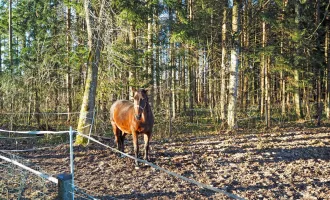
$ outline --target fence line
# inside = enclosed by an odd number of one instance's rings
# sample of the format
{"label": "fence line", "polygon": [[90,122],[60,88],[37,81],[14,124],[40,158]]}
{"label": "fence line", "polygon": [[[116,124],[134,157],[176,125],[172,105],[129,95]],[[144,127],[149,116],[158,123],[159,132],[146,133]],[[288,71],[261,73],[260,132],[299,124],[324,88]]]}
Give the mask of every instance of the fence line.
{"label": "fence line", "polygon": [[100,142],[93,138],[78,132],[78,134],[92,141],[110,149],[115,152],[119,153],[125,156],[138,161],[139,162],[146,164],[154,168],[164,172],[168,174],[196,185],[200,187],[208,189],[212,191],[224,194],[227,196],[232,198],[235,199],[243,200],[244,199],[234,194],[227,192],[224,190],[213,187],[196,181],[183,176],[170,171],[156,165],[152,163],[145,160],[140,159],[130,155],[122,152],[107,145]]}
{"label": "fence line", "polygon": [[27,134],[36,135],[51,134],[60,134],[69,133],[69,131],[12,131],[8,130],[0,129],[0,132],[11,133]]}
{"label": "fence line", "polygon": [[6,161],[14,164],[20,167],[37,175],[54,183],[58,184],[58,179],[55,178],[46,174],[40,172],[35,170],[20,163],[14,160],[8,158],[1,155],[0,154],[0,158]]}
{"label": "fence line", "polygon": [[59,113],[51,112],[35,112],[31,113],[25,112],[19,112],[17,113],[0,113],[0,115],[63,115],[74,114],[78,114],[81,112],[57,112]]}
{"label": "fence line", "polygon": [[[82,194],[86,196],[90,199],[97,199],[89,195],[74,185],[74,178],[73,151],[73,134],[76,132],[72,130],[72,126],[69,131],[61,131],[57,132],[53,131],[11,131],[0,129],[0,132],[17,133],[30,134],[34,135],[39,133],[46,134],[44,133],[52,134],[65,133],[69,133],[70,137],[70,172],[72,176],[72,182],[69,186],[71,187],[72,191],[73,192],[68,192],[72,195],[72,199],[74,199],[74,195],[75,191]],[[19,167],[33,173],[38,176],[45,179],[50,181],[58,185],[59,184],[59,180],[58,179],[48,175],[44,173],[42,173],[27,166],[21,163],[14,160],[1,155],[0,154],[0,159],[2,159]],[[52,147],[46,147],[42,148],[26,150],[0,150],[0,152],[4,153],[9,152],[33,151],[41,150],[50,148],[54,148]],[[26,137],[27,139],[30,137]],[[2,165],[1,162],[0,165]]]}
{"label": "fence line", "polygon": [[[50,146],[46,147],[37,148],[27,149],[19,149],[11,150],[3,149],[1,150],[0,148],[0,152],[26,152],[37,151],[41,151],[47,149],[53,149],[54,147],[54,146]],[[64,144],[69,144],[69,142],[64,142],[66,143],[62,143],[59,145]],[[56,147],[58,146],[55,146],[55,148]]]}
{"label": "fence line", "polygon": [[40,138],[38,137],[34,137],[36,136],[32,137],[0,137],[0,139],[10,139],[14,140],[25,139],[31,139]]}

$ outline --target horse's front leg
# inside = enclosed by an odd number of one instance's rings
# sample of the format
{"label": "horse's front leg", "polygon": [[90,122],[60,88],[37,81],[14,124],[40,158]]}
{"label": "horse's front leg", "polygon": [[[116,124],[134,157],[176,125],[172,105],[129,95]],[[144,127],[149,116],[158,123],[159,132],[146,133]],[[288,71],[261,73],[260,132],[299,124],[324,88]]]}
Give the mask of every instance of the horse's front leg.
{"label": "horse's front leg", "polygon": [[[138,133],[134,131],[132,133],[133,141],[134,149],[135,157],[138,158],[139,147],[138,142]],[[135,168],[138,169],[139,169],[139,165],[137,159],[135,161]]]}
{"label": "horse's front leg", "polygon": [[144,136],[144,144],[145,142],[144,147],[145,147],[144,152],[145,150],[144,155],[144,160],[150,161],[149,160],[149,143],[151,135],[150,133],[145,133]]}

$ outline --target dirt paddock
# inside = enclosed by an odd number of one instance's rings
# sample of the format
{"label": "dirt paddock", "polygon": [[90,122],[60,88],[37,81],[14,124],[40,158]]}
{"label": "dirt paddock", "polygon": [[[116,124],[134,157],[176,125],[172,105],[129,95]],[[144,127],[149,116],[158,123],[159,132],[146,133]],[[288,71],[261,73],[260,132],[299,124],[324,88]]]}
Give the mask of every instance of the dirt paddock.
{"label": "dirt paddock", "polygon": [[[152,141],[150,155],[153,163],[161,167],[202,183],[225,190],[246,199],[330,199],[330,128],[306,128],[292,131],[286,130],[255,134],[251,133],[239,134],[213,134],[208,136],[162,141]],[[230,199],[224,195],[207,190],[147,166],[143,166],[138,170],[134,168],[134,162],[129,158],[120,158],[110,150],[98,144],[93,143],[86,147],[75,147],[75,184],[89,194],[99,199]],[[16,154],[43,168],[49,174],[54,175],[65,172],[69,172],[69,146],[63,144],[50,149],[45,149],[41,151],[21,152]],[[125,149],[127,153],[133,154],[132,139],[128,138]],[[1,141],[1,149],[12,149],[12,145]],[[113,140],[103,140],[99,138],[100,141],[115,148]],[[19,149],[30,148],[28,142],[21,143]],[[143,147],[141,143],[140,154],[142,154]]]}

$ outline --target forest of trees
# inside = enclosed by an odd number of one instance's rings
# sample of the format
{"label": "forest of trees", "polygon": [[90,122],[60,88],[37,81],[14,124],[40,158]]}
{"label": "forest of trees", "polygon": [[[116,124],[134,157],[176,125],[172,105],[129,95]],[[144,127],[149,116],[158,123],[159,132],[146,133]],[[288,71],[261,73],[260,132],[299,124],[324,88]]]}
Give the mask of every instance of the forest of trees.
{"label": "forest of trees", "polygon": [[156,118],[156,124],[166,119],[166,124],[182,120],[195,123],[207,118],[230,129],[236,128],[239,122],[245,119],[259,120],[264,127],[270,127],[279,120],[289,121],[317,119],[317,123],[321,123],[321,119],[330,118],[330,87],[329,32],[330,20],[329,7],[330,1],[321,0],[160,0],[26,0],[0,0],[0,125],[12,120],[11,126],[18,122],[14,119],[23,119],[25,124],[37,124],[40,128],[46,117],[37,113],[66,113],[64,121],[78,127],[78,117],[76,113],[80,113],[80,129],[91,123],[97,110],[98,120],[109,126],[108,111],[113,101],[117,99],[131,99],[131,88],[147,88]]}

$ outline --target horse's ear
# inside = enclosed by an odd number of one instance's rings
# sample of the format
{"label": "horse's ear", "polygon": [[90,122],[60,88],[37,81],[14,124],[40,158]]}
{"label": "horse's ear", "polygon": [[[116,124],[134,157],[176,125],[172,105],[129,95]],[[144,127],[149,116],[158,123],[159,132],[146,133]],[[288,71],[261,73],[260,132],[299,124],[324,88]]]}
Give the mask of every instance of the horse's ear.
{"label": "horse's ear", "polygon": [[132,90],[133,94],[134,93],[137,91],[136,88],[133,87]]}

